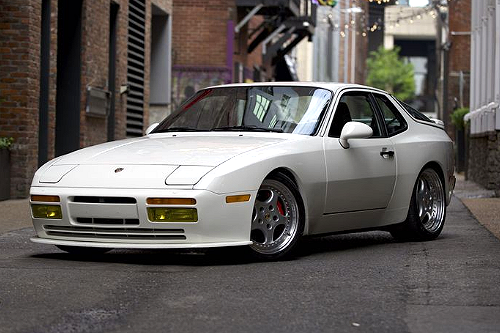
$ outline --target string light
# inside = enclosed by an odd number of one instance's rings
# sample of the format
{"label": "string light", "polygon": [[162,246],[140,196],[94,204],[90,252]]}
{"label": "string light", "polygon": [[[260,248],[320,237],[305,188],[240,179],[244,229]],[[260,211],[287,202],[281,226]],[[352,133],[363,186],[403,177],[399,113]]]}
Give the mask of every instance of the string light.
{"label": "string light", "polygon": [[[436,7],[432,5],[428,5],[428,6],[411,11],[411,13],[406,12],[406,16],[402,10],[397,16],[392,18],[386,16],[387,20],[385,22],[380,18],[371,25],[368,25],[368,17],[364,13],[358,16],[358,20],[352,19],[346,24],[343,25],[344,30],[339,31],[340,23],[334,23],[335,30],[339,32],[341,37],[345,37],[348,30],[352,30],[358,35],[365,37],[371,32],[380,31],[384,26],[389,29],[393,29],[406,22],[408,24],[413,24],[417,20],[422,20],[424,15],[429,15],[432,19],[436,19],[443,6],[439,7]],[[392,0],[367,0],[370,2],[375,2],[379,4],[390,2]],[[399,1],[395,2],[399,4]],[[358,25],[361,24],[361,27]]]}

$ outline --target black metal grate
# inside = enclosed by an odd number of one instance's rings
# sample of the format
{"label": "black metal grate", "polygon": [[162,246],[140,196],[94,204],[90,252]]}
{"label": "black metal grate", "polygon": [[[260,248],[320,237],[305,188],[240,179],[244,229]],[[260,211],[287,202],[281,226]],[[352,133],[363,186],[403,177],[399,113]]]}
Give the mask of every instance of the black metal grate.
{"label": "black metal grate", "polygon": [[139,225],[139,219],[127,219],[105,218],[89,218],[80,217],[76,218],[77,223],[88,224],[95,224],[114,225]]}
{"label": "black metal grate", "polygon": [[127,79],[130,88],[127,97],[127,110],[126,133],[128,137],[135,137],[143,135],[144,99],[144,79],[145,47],[145,0],[130,0],[129,6],[128,44]]}
{"label": "black metal grate", "polygon": [[127,197],[109,197],[89,196],[75,196],[72,201],[74,202],[83,203],[99,203],[120,204],[133,204],[137,203],[135,198]]}
{"label": "black metal grate", "polygon": [[129,239],[146,240],[186,240],[186,236],[184,234],[184,229],[157,229],[135,228],[108,228],[86,227],[64,226],[48,225],[44,225],[44,228],[47,235],[65,238],[102,239],[110,239],[125,240]]}

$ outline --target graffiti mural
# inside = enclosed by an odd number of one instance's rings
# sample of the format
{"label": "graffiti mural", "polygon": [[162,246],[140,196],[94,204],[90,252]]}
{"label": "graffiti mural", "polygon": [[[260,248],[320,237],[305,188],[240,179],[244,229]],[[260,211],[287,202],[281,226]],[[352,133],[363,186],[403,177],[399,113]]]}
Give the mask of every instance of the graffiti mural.
{"label": "graffiti mural", "polygon": [[174,110],[187,98],[200,89],[210,86],[228,83],[231,83],[232,79],[232,71],[225,67],[208,67],[186,66],[173,66],[172,85],[172,105]]}

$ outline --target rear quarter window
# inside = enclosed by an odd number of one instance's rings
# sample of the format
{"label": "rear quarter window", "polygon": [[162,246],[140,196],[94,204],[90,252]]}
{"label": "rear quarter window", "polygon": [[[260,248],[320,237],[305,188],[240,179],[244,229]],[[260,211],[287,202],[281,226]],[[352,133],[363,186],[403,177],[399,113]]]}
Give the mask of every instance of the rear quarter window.
{"label": "rear quarter window", "polygon": [[434,122],[429,118],[425,115],[419,111],[418,111],[409,105],[401,101],[397,100],[400,104],[414,119],[431,123],[432,124],[434,124]]}
{"label": "rear quarter window", "polygon": [[374,94],[375,99],[381,111],[382,111],[383,119],[387,132],[387,136],[392,136],[402,132],[408,128],[403,116],[399,112],[392,102],[384,95]]}

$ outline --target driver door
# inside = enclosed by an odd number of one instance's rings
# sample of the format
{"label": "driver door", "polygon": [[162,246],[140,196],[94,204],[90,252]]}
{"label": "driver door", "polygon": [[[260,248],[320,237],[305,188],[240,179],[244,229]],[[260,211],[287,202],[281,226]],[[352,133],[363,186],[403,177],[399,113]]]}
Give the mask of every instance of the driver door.
{"label": "driver door", "polygon": [[[377,113],[373,98],[369,92],[361,91],[349,91],[342,95],[337,105],[328,135],[324,139],[325,156],[327,171],[327,192],[324,211],[325,215],[340,213],[351,213],[380,210],[386,208],[392,196],[396,177],[396,157],[393,144],[386,134],[381,118]],[[347,121],[356,121],[364,123],[371,127],[373,131],[373,136],[365,139],[349,139],[350,148],[345,149],[338,143],[342,127]],[[374,221],[367,221],[368,224]]]}

